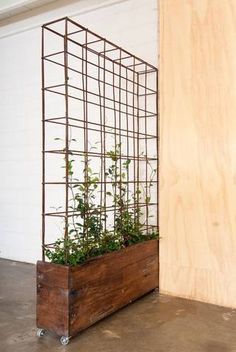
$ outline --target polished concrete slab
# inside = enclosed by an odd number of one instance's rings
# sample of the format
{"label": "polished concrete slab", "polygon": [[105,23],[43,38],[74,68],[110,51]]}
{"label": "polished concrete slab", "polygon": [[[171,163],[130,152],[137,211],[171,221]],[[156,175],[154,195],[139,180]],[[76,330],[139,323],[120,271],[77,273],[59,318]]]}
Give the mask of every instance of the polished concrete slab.
{"label": "polished concrete slab", "polygon": [[60,344],[58,337],[48,334],[41,338],[36,337],[35,316],[35,266],[33,265],[0,259],[0,352],[41,352],[45,351],[108,352],[236,352],[236,310],[163,295],[153,292],[81,333],[78,337],[71,340],[69,345],[65,347]]}

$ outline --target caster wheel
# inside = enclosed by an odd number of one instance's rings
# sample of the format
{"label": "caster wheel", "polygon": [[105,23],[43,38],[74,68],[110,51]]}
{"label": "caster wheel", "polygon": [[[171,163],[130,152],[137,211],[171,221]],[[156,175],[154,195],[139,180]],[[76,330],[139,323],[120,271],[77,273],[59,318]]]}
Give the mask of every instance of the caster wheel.
{"label": "caster wheel", "polygon": [[60,339],[61,344],[65,346],[68,345],[69,341],[69,337],[64,336],[63,335]]}
{"label": "caster wheel", "polygon": [[43,329],[39,329],[41,328],[37,329],[37,333],[36,333],[38,337],[41,337],[45,335],[46,331]]}

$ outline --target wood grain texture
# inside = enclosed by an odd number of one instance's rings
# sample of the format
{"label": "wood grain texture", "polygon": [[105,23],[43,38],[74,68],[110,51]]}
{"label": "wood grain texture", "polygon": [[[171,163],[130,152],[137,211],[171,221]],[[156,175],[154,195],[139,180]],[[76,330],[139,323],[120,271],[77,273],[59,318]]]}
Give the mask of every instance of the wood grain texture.
{"label": "wood grain texture", "polygon": [[[114,252],[100,257],[95,258],[82,265],[74,267],[69,267],[48,263],[38,262],[37,269],[37,327],[44,328],[53,331],[60,336],[74,336],[80,331],[86,328],[155,288],[158,287],[158,251],[157,240],[151,240],[127,248],[118,252]],[[60,277],[62,278],[61,287],[60,286]],[[54,296],[56,302],[52,304]]]}
{"label": "wood grain texture", "polygon": [[160,0],[160,134],[161,140],[160,151],[160,231],[162,239],[160,243],[160,290],[167,293],[236,308],[236,0]]}
{"label": "wood grain texture", "polygon": [[69,267],[46,263],[38,261],[37,266],[37,294],[36,317],[36,321],[37,327],[44,328],[56,332],[60,336],[67,336],[69,328],[69,306],[68,283]]}

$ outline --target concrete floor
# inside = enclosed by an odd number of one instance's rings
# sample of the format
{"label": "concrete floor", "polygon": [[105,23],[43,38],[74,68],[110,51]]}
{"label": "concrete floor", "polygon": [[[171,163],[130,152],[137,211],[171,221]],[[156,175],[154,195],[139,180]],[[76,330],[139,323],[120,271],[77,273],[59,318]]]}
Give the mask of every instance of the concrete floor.
{"label": "concrete floor", "polygon": [[70,344],[65,347],[61,345],[58,338],[52,334],[48,334],[41,338],[36,337],[35,316],[35,265],[26,264],[0,259],[0,352],[41,352],[45,351],[108,352],[211,352],[236,352],[236,310],[229,309],[188,300],[158,294],[154,292],[148,295],[100,322],[83,332],[77,337],[71,340]]}

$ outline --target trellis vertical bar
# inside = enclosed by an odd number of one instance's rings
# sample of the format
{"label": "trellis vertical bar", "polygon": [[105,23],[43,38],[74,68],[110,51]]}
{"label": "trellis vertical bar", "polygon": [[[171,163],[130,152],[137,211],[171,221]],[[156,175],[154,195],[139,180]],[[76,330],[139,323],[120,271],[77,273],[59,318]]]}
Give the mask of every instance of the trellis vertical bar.
{"label": "trellis vertical bar", "polygon": [[[136,134],[136,121],[135,106],[136,92],[135,94],[136,86],[136,81],[135,83],[136,77],[136,73],[137,72],[133,71],[133,75],[132,79],[133,83],[132,101],[132,105],[133,125],[133,130],[132,128],[133,136],[133,177],[134,201],[134,216],[137,209],[137,197],[136,178]],[[135,69],[136,60],[134,56],[133,61],[133,66]]]}
{"label": "trellis vertical bar", "polygon": [[[68,34],[68,22],[66,17],[65,22],[65,26],[64,47],[64,73],[65,95],[65,122],[66,120],[65,127],[65,180],[65,226],[64,237],[66,241],[68,238],[68,220],[69,198],[69,123],[68,118],[69,120],[68,98]],[[68,253],[66,249],[66,260],[67,262]]]}
{"label": "trellis vertical bar", "polygon": [[[114,141],[115,147],[117,144],[117,119],[116,108],[116,104],[115,83],[115,64],[113,61],[112,66],[112,76],[113,92],[112,90],[113,96],[114,116]],[[114,208],[114,226],[115,224],[116,215],[117,209],[117,205],[115,201]],[[115,181],[114,190],[115,195],[117,191],[117,184]],[[115,168],[115,179],[117,179],[117,168]]]}
{"label": "trellis vertical bar", "polygon": [[[107,228],[107,223],[106,204],[107,193],[106,182],[106,136],[106,126],[105,128],[106,122],[106,60],[104,56],[103,61],[103,107],[103,118],[102,126],[103,146],[103,153],[105,157],[104,158],[104,176],[103,174],[104,181],[104,205],[105,213],[104,220],[105,232]],[[104,39],[103,42],[104,43],[103,48],[104,52],[106,52],[106,43]]]}
{"label": "trellis vertical bar", "polygon": [[[83,57],[82,66],[82,71],[83,93],[83,103],[84,131],[84,180],[85,186],[84,199],[85,205],[88,204],[88,186],[89,188],[88,181],[88,106],[87,99],[88,101],[87,88],[87,79],[88,81],[87,72],[87,50],[88,36],[88,32],[89,31],[85,30],[85,42],[83,47],[82,48],[82,59]],[[89,217],[87,206],[85,206],[84,222],[87,223],[88,221],[88,215]],[[85,226],[87,232],[83,235],[86,237],[88,236],[88,228],[89,227]]]}
{"label": "trellis vertical bar", "polygon": [[[103,136],[103,130],[102,125],[103,127],[102,108],[102,101],[101,82],[101,74],[100,70],[101,66],[101,57],[99,54],[97,58],[98,62],[98,65],[97,69],[98,75],[98,82],[99,104],[99,120],[100,124],[99,128],[100,134],[100,152],[101,156],[100,163],[100,175],[101,179],[100,192],[100,209],[102,209],[103,203],[103,196],[104,190],[103,192],[104,182],[105,182],[104,179],[105,174],[103,162],[104,156],[103,157],[104,152],[103,143],[104,143]],[[102,212],[100,212],[100,224],[102,220]]]}
{"label": "trellis vertical bar", "polygon": [[[126,141],[126,150],[127,160],[129,160],[129,126],[128,105],[128,71],[126,67],[125,74],[126,72],[125,81],[125,92],[126,110],[126,132],[127,136]],[[129,197],[129,182],[127,182],[127,199],[126,198],[127,205],[127,209],[128,211]],[[129,164],[127,167],[127,181],[129,180]]]}
{"label": "trellis vertical bar", "polygon": [[121,159],[122,151],[122,147],[121,130],[122,126],[121,125],[121,86],[122,82],[121,78],[122,76],[121,65],[122,53],[120,48],[119,53],[119,64],[120,62],[119,69],[119,81],[118,85],[119,89],[118,100],[119,103],[118,104],[119,108],[117,109],[119,110],[118,117],[119,117],[118,122],[119,140],[119,182],[120,203],[120,212],[122,218],[123,208],[123,204],[121,200],[122,198],[121,176],[122,172],[122,157]]}
{"label": "trellis vertical bar", "polygon": [[[156,148],[157,168],[156,179],[157,183],[156,196],[156,228],[159,234],[159,142],[160,144],[159,138],[160,134],[159,133],[159,99],[158,80],[158,71],[156,71],[155,74],[156,91],[155,95],[156,105]],[[159,269],[157,274],[158,276],[158,283],[160,279],[160,271]],[[160,249],[159,240],[157,243],[157,248],[159,254],[159,247]],[[158,264],[160,268],[160,258],[158,255]]]}
{"label": "trellis vertical bar", "polygon": [[146,197],[145,201],[146,223],[146,232],[148,232],[149,224],[149,213],[148,200],[149,194],[147,193],[151,190],[148,189],[148,153],[147,134],[147,67],[145,64],[145,74],[144,72],[145,77],[144,81],[145,79],[144,87],[145,85],[144,92],[145,90],[144,107],[145,112],[144,117],[144,121],[145,145],[145,156],[146,160],[145,165],[145,181]]}
{"label": "trellis vertical bar", "polygon": [[[158,232],[159,230],[159,135],[160,137],[159,130],[159,103],[158,98],[159,100],[158,81],[158,71],[155,72],[155,77],[156,91],[155,95],[156,107],[155,105],[156,111],[156,150],[157,166],[156,181],[157,179],[156,201],[157,205],[156,214],[156,225]],[[159,245],[159,240],[158,242],[158,247]]]}
{"label": "trellis vertical bar", "polygon": [[[100,209],[102,209],[103,197],[103,196],[104,176],[105,172],[103,172],[103,143],[102,124],[102,106],[101,87],[101,78],[100,69],[101,65],[100,63],[101,57],[99,54],[97,58],[98,62],[98,68],[97,66],[98,77],[98,83],[99,103],[99,120],[100,124],[99,128],[100,134],[100,152],[101,156],[100,163],[100,176],[101,180],[100,189]],[[100,212],[100,224],[102,220],[102,212]]]}
{"label": "trellis vertical bar", "polygon": [[44,27],[42,27],[42,41],[41,56],[42,54],[41,63],[41,71],[42,75],[41,79],[42,89],[42,259],[44,262],[45,258],[44,248],[45,242],[45,90],[44,92],[45,85],[45,81],[44,60]]}
{"label": "trellis vertical bar", "polygon": [[[139,209],[140,193],[140,182],[139,184],[140,176],[140,133],[140,128],[139,105],[139,74],[137,74],[137,90],[136,94],[137,106],[137,136],[137,153],[138,157],[137,162],[137,192],[136,190],[137,196],[137,209]],[[137,222],[139,225],[140,221],[140,213],[138,210],[137,217]]]}

